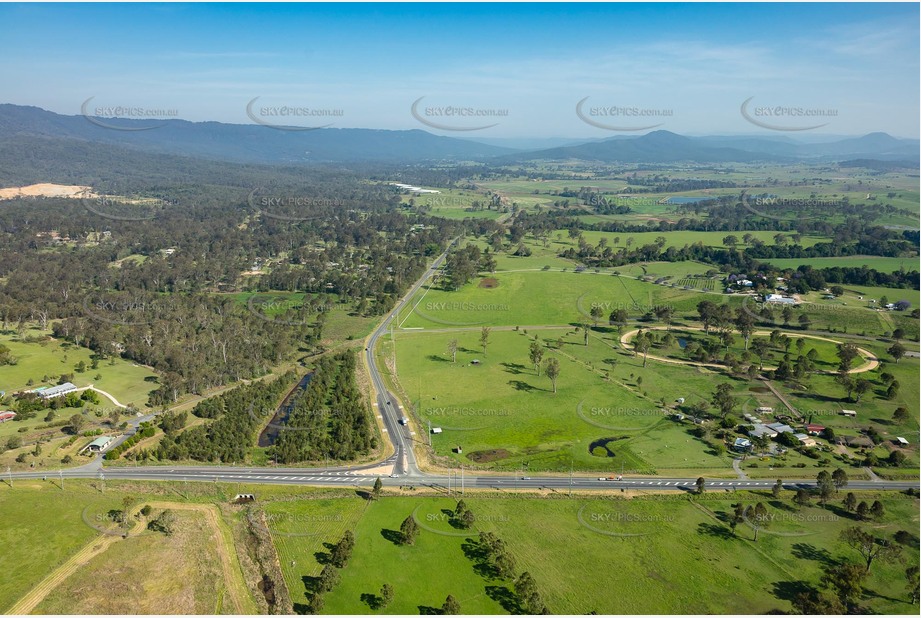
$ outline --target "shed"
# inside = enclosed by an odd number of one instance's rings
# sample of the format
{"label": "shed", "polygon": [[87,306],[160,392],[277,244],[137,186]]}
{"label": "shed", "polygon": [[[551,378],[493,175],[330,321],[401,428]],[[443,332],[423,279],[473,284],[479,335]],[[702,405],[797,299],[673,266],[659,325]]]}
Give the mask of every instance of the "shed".
{"label": "shed", "polygon": [[110,436],[103,436],[98,438],[97,438],[88,444],[85,448],[93,452],[101,452],[105,450],[114,439]]}
{"label": "shed", "polygon": [[14,419],[17,415],[17,413],[12,411],[0,411],[0,423],[10,420]]}
{"label": "shed", "polygon": [[434,434],[438,434],[442,433],[442,428],[438,427],[434,427],[431,429],[431,433]]}
{"label": "shed", "polygon": [[842,409],[840,413],[841,415],[849,417],[856,417],[858,413],[854,410],[850,410]]}
{"label": "shed", "polygon": [[909,446],[909,443],[905,438],[901,437],[897,437],[896,440],[899,446],[905,447]]}

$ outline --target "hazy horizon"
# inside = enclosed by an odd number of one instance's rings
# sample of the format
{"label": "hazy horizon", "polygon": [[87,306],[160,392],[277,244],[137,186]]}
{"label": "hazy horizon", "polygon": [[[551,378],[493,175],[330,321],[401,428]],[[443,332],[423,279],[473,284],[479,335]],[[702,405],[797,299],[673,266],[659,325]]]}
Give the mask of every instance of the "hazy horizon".
{"label": "hazy horizon", "polygon": [[283,124],[396,130],[415,129],[467,139],[601,139],[662,129],[685,135],[742,135],[805,140],[883,132],[902,138],[919,137],[918,4],[829,4],[477,4],[146,5],[0,4],[0,49],[10,61],[0,68],[7,103],[35,106],[68,116],[120,107],[166,112],[173,118],[239,124]]}

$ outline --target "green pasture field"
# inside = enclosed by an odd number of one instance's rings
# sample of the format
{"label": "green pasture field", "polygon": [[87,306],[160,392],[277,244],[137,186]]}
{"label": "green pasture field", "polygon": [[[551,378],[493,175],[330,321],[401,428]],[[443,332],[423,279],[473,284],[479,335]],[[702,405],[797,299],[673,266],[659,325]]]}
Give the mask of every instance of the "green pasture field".
{"label": "green pasture field", "polygon": [[[789,490],[776,500],[767,492],[739,492],[729,497],[712,489],[693,501],[684,496],[648,497],[627,500],[595,497],[543,498],[516,496],[494,497],[470,492],[463,499],[476,518],[470,530],[455,529],[447,518],[458,498],[386,497],[370,504],[354,528],[356,543],[352,559],[340,573],[340,583],[324,597],[324,613],[351,614],[372,612],[367,602],[386,582],[394,588],[393,602],[375,613],[394,614],[433,613],[450,593],[459,601],[462,613],[500,614],[518,612],[511,583],[478,566],[476,547],[478,532],[488,530],[506,542],[518,573],[528,571],[535,580],[544,603],[552,613],[637,613],[756,614],[791,610],[790,598],[805,586],[819,587],[823,566],[833,560],[859,561],[859,556],[840,541],[837,535],[848,526],[861,525],[840,506],[840,496],[827,508],[793,506]],[[917,563],[917,552],[904,546],[905,563],[874,562],[860,605],[878,613],[915,614],[905,591],[904,568]],[[871,501],[881,497],[886,515],[871,525],[875,535],[891,539],[895,531],[917,529],[918,500],[895,494],[879,496],[859,494],[859,499]],[[770,523],[760,528],[756,542],[752,524],[743,523],[733,532],[726,522],[735,502],[767,504]],[[401,522],[411,515],[422,528],[413,546],[394,543]],[[296,573],[310,577],[321,566],[307,555]],[[292,590],[303,590],[304,583],[298,578],[288,580]],[[284,503],[278,508],[304,510],[300,504]],[[328,533],[323,542],[334,543],[339,536]],[[355,498],[336,501],[344,505]]]}
{"label": "green pasture field", "polygon": [[[51,338],[48,332],[44,333],[36,329],[27,329],[26,336],[49,337],[40,342],[24,342],[12,331],[0,332],[0,343],[10,348],[12,356],[17,360],[17,364],[0,366],[0,389],[9,393],[27,388],[29,380],[33,381],[33,387],[56,384],[59,375],[74,373],[72,382],[79,387],[92,385],[113,395],[120,403],[145,408],[150,391],[156,390],[157,382],[145,380],[157,378],[155,374],[147,368],[119,358],[100,361],[97,369],[90,369],[92,350]],[[75,373],[75,366],[83,360],[88,368],[82,373]],[[107,399],[101,398],[101,404],[110,404]],[[97,374],[102,376],[98,379],[94,378]],[[50,380],[44,381],[46,375]]]}
{"label": "green pasture field", "polygon": [[906,271],[919,270],[918,257],[907,258],[872,256],[847,256],[845,257],[810,258],[794,258],[770,259],[765,261],[779,268],[790,268],[795,269],[802,265],[807,265],[817,269],[834,267],[851,268],[859,268],[863,266],[874,269],[880,272],[890,273],[902,269]]}

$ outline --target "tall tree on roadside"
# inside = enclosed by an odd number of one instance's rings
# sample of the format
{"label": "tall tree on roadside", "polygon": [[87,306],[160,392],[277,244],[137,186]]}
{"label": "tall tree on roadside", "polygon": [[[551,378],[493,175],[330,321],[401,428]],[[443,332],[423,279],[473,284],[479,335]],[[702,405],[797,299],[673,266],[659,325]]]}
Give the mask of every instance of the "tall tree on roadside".
{"label": "tall tree on roadside", "polygon": [[456,357],[458,349],[458,343],[457,339],[452,339],[448,342],[447,351],[451,355],[452,360],[452,364],[456,362]]}
{"label": "tall tree on roadside", "polygon": [[480,337],[480,344],[483,350],[484,358],[487,354],[487,349],[489,342],[489,337],[491,330],[489,327],[482,327]]}

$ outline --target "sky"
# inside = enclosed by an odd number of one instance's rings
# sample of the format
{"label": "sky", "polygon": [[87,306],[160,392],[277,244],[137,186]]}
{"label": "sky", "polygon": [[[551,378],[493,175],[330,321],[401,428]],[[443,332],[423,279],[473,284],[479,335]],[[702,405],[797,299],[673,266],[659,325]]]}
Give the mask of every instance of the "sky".
{"label": "sky", "polygon": [[[13,4],[0,5],[0,103],[32,105],[63,114],[121,115],[110,108],[129,107],[138,119],[163,110],[185,120],[388,129],[417,129],[462,138],[604,138],[657,128],[689,135],[754,134],[775,137],[858,135],[881,130],[898,137],[919,138],[919,5],[915,3],[725,4],[99,4]],[[298,110],[300,116],[281,115],[285,108]]]}

